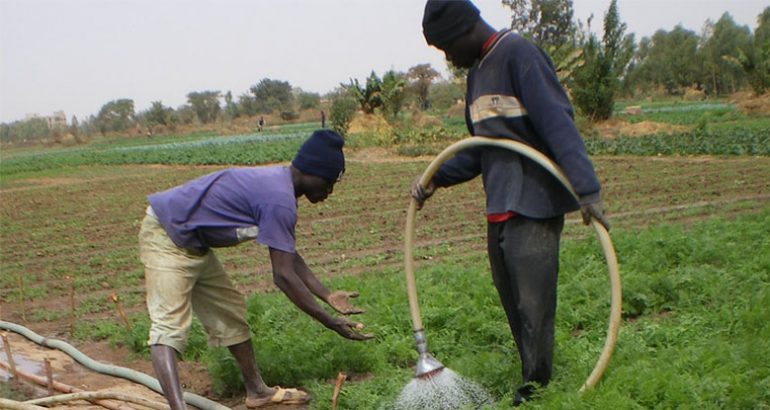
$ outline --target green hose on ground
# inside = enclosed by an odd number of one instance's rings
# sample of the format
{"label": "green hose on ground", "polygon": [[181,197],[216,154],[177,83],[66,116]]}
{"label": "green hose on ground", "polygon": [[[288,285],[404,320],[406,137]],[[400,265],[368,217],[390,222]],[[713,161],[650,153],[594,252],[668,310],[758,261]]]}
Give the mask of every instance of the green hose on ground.
{"label": "green hose on ground", "polygon": [[[616,344],[621,320],[622,294],[620,275],[616,255],[607,229],[597,219],[592,219],[591,223],[595,230],[602,247],[608,267],[611,285],[611,304],[608,331],[602,352],[593,370],[580,389],[580,392],[593,388],[601,378],[608,365]],[[423,187],[427,185],[443,163],[460,151],[467,148],[478,146],[490,146],[508,149],[532,160],[542,166],[558,179],[577,201],[578,197],[564,174],[550,159],[530,146],[510,139],[482,137],[473,136],[459,141],[449,146],[432,161],[422,175],[419,182]],[[417,208],[417,201],[412,198],[407,214],[404,252],[407,289],[414,332],[423,337],[422,343],[426,344],[417,294],[414,272],[413,250],[415,238],[415,216]]]}
{"label": "green hose on ground", "polygon": [[47,408],[45,407],[25,403],[3,398],[0,398],[0,409],[15,410],[47,410]]}
{"label": "green hose on ground", "polygon": [[[62,351],[84,366],[99,373],[121,378],[140,384],[156,392],[162,394],[162,389],[159,382],[154,378],[145,374],[128,368],[101,363],[90,358],[78,350],[73,346],[61,340],[45,338],[25,327],[14,323],[4,321],[0,321],[0,329],[15,332],[40,345]],[[185,392],[184,397],[185,402],[203,410],[229,410],[229,408],[220,404],[193,393]]]}

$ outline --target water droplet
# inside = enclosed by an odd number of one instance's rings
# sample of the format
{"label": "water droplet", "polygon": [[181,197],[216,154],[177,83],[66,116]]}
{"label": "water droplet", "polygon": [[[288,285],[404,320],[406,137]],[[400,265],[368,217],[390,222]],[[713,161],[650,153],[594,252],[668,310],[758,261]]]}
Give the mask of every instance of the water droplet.
{"label": "water droplet", "polygon": [[390,409],[395,410],[411,410],[415,409],[426,410],[478,409],[484,405],[493,403],[493,398],[483,387],[459,375],[450,369],[445,368],[432,377],[412,379],[402,391]]}

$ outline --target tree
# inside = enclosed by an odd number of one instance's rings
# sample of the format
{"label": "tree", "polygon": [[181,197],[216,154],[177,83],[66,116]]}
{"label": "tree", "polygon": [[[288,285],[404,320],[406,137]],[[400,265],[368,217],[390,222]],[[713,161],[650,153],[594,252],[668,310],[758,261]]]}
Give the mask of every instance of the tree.
{"label": "tree", "polygon": [[439,73],[430,66],[430,64],[421,64],[410,68],[407,73],[407,79],[411,81],[411,85],[416,91],[421,110],[426,110],[430,107],[429,92],[433,80],[439,77]]}
{"label": "tree", "polygon": [[176,111],[176,115],[178,119],[180,124],[192,124],[196,117],[195,111],[190,104],[185,104],[177,107]]}
{"label": "tree", "polygon": [[724,13],[716,23],[707,22],[702,39],[703,43],[699,57],[703,62],[704,68],[702,81],[708,94],[723,95],[737,91],[745,80],[743,70],[729,61],[739,57],[739,50],[745,50],[750,48],[751,34],[747,26],[737,26],[730,13]]}
{"label": "tree", "polygon": [[393,70],[390,70],[383,75],[381,87],[382,105],[383,110],[388,118],[395,119],[402,109],[406,96],[406,75],[403,73],[398,73]]}
{"label": "tree", "polygon": [[356,108],[358,104],[356,98],[352,96],[349,88],[343,85],[332,97],[332,103],[330,111],[330,122],[333,130],[344,136],[346,136],[351,122],[356,111]]}
{"label": "tree", "polygon": [[467,87],[467,78],[469,69],[455,66],[449,61],[447,61],[447,67],[450,77],[450,81],[464,91]]}
{"label": "tree", "polygon": [[299,110],[316,109],[320,107],[320,103],[321,99],[319,94],[310,92],[306,92],[298,88],[295,91],[295,98],[297,102]]}
{"label": "tree", "polygon": [[257,111],[256,101],[254,97],[246,93],[243,94],[238,97],[238,111],[243,114],[249,117],[252,117],[256,115]]}
{"label": "tree", "polygon": [[94,115],[89,115],[86,120],[80,122],[79,127],[81,131],[81,134],[90,136],[95,135],[98,131],[99,126],[98,125],[98,118]]}
{"label": "tree", "polygon": [[79,123],[77,118],[74,114],[71,119],[70,132],[71,134],[77,138],[79,135]]}
{"label": "tree", "polygon": [[350,95],[355,98],[364,114],[373,114],[376,108],[381,107],[383,103],[382,94],[382,82],[378,77],[373,70],[367,79],[364,87],[362,87],[357,79],[351,81],[350,85],[346,87],[349,91]]}
{"label": "tree", "polygon": [[164,107],[161,101],[155,101],[151,103],[151,108],[145,113],[144,117],[146,122],[150,125],[161,125],[166,126],[171,125],[172,121],[173,113],[173,109],[169,107]]}
{"label": "tree", "polygon": [[573,9],[571,0],[502,0],[503,5],[511,9],[512,13],[512,19],[511,28],[519,34],[531,40],[543,49],[557,48],[566,43],[574,43],[576,27],[573,21]]}
{"label": "tree", "polygon": [[666,88],[666,92],[671,95],[682,95],[686,88],[699,84],[701,77],[701,65],[698,59],[698,49],[699,37],[695,32],[684,29],[681,25],[677,25],[671,32],[659,30],[650,38],[643,38],[636,53],[636,66],[633,71],[634,81],[649,83]]}
{"label": "tree", "polygon": [[127,130],[133,124],[134,110],[134,102],[130,99],[120,99],[111,101],[102,106],[97,116],[97,121],[100,132],[104,134],[107,132],[119,132]]}
{"label": "tree", "polygon": [[626,25],[620,21],[617,5],[617,0],[612,0],[604,19],[604,34],[601,42],[590,30],[590,18],[586,38],[583,47],[583,56],[585,63],[574,72],[571,89],[574,102],[581,111],[592,120],[608,119],[612,113],[615,96],[619,90],[629,62],[633,54],[634,46],[633,35],[624,35]]}
{"label": "tree", "polygon": [[512,14],[511,27],[515,32],[527,38],[549,54],[552,60],[561,81],[565,84],[576,68],[582,64],[581,55],[577,46],[577,28],[573,20],[574,13],[572,4],[572,0],[502,0],[503,5],[511,9]]}
{"label": "tree", "polygon": [[210,123],[215,121],[221,111],[221,108],[219,104],[219,98],[221,94],[219,91],[204,91],[202,92],[192,92],[187,94],[188,103],[189,103],[199,120],[204,124]]}
{"label": "tree", "polygon": [[238,109],[238,105],[233,101],[233,97],[231,91],[229,91],[224,95],[225,103],[225,111],[228,117],[232,119],[232,118],[236,118],[240,116],[240,113]]}
{"label": "tree", "polygon": [[768,7],[757,17],[758,25],[754,33],[746,47],[738,50],[738,57],[725,56],[726,60],[741,68],[745,74],[750,85],[756,95],[763,95],[770,87],[770,7]]}
{"label": "tree", "polygon": [[31,118],[26,120],[14,122],[8,125],[4,124],[0,134],[0,141],[14,143],[24,143],[30,141],[38,141],[53,136],[46,120],[42,118]]}
{"label": "tree", "polygon": [[459,102],[464,100],[466,89],[466,87],[453,81],[437,81],[432,84],[430,92],[431,98],[431,108],[438,111],[446,111]]}
{"label": "tree", "polygon": [[17,142],[13,140],[15,136],[12,133],[12,128],[10,124],[2,123],[0,123],[0,143],[10,143]]}
{"label": "tree", "polygon": [[257,113],[269,114],[274,111],[283,112],[293,110],[293,102],[294,98],[291,85],[285,81],[275,80],[264,78],[257,84],[251,87],[250,90],[254,96],[255,108]]}

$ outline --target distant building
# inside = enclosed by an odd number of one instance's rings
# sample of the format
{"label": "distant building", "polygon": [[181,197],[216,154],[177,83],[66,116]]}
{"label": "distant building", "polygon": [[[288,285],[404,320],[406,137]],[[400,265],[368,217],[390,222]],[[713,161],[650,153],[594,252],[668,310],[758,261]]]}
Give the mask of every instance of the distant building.
{"label": "distant building", "polygon": [[45,120],[49,128],[67,127],[67,120],[64,111],[57,111],[52,114],[54,115],[46,116],[42,116],[36,113],[26,114],[25,119],[28,120],[37,118]]}

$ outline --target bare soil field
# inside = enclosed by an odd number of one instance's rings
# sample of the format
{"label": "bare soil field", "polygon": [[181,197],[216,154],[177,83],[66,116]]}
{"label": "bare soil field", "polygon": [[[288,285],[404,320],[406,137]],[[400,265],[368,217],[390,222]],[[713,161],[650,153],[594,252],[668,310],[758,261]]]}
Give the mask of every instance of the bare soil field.
{"label": "bare soil field", "polygon": [[[86,167],[66,170],[55,176],[1,182],[0,193],[0,320],[22,324],[43,336],[64,339],[94,359],[152,374],[151,364],[132,355],[125,346],[111,346],[105,342],[80,341],[70,335],[71,303],[75,306],[75,324],[98,320],[122,320],[111,297],[115,293],[128,315],[144,311],[143,275],[136,238],[146,206],[146,195],[163,190],[219,168],[160,166],[122,166],[118,167]],[[726,217],[763,210],[770,206],[770,157],[594,157],[613,230],[637,230],[653,224],[687,224],[716,215]],[[301,199],[297,231],[298,249],[321,279],[339,275],[356,275],[402,264],[403,233],[410,185],[429,163],[427,159],[380,158],[370,152],[350,153],[348,172],[331,197],[322,204],[313,205]],[[480,181],[475,181],[438,192],[417,216],[417,256],[425,262],[458,253],[477,254],[485,252],[484,200]],[[242,292],[274,292],[267,250],[257,246],[242,246],[217,252]],[[15,350],[28,359],[52,356],[57,380],[91,390],[110,388],[128,389],[126,382],[87,371],[64,355],[40,348],[11,333],[10,340]],[[211,385],[206,370],[193,363],[181,364],[185,388],[200,395],[211,395]],[[581,223],[577,214],[570,214],[565,232],[565,240],[591,234]],[[154,392],[139,393],[160,400]]]}

